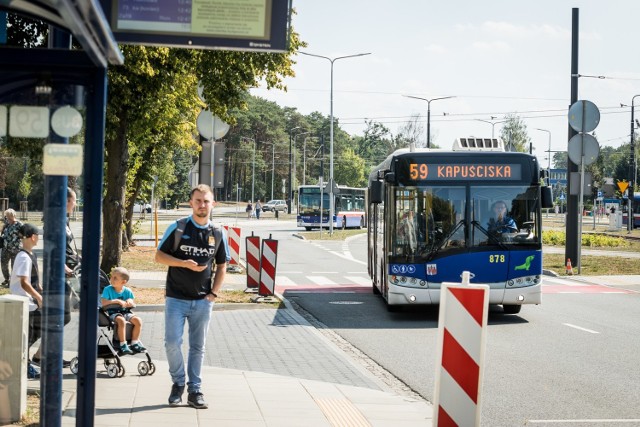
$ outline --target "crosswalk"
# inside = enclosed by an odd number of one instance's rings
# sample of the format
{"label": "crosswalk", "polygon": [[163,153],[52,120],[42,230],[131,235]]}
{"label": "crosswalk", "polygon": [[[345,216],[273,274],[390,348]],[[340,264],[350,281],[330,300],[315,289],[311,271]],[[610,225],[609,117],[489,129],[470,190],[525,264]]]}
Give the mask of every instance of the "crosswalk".
{"label": "crosswalk", "polygon": [[[371,281],[366,272],[310,272],[306,274],[302,272],[292,272],[278,273],[275,280],[277,292],[302,292],[306,293],[313,292],[323,293],[332,292],[338,292],[371,293]],[[603,285],[587,283],[565,278],[544,276],[542,287],[542,294],[625,294],[634,293],[634,291]]]}

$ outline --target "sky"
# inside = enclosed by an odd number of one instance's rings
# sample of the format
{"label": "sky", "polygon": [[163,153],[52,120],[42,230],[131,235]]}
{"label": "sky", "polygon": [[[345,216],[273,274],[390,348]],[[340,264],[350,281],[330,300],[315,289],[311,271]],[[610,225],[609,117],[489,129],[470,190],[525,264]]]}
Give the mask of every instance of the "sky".
{"label": "sky", "polygon": [[[420,114],[424,129],[423,137],[426,142],[427,102],[402,96],[410,95],[429,99],[450,96],[455,98],[431,101],[431,133],[433,142],[445,149],[458,137],[490,137],[493,129],[498,137],[501,123],[493,125],[481,121],[499,121],[509,114],[515,114],[523,119],[537,155],[543,166],[547,164],[550,136],[552,151],[566,151],[568,143],[568,111],[571,95],[571,52],[572,8],[579,8],[579,60],[578,99],[591,101],[600,109],[601,118],[595,134],[600,145],[616,147],[629,142],[632,97],[640,92],[640,2],[636,0],[587,0],[581,1],[547,0],[527,1],[507,0],[465,1],[403,0],[398,1],[366,0],[292,0],[297,14],[292,17],[293,28],[308,45],[303,51],[332,58],[363,53],[371,55],[334,61],[334,114],[343,129],[352,135],[362,135],[368,119],[382,122],[394,135],[412,115]],[[256,88],[252,94],[298,110],[302,115],[316,111],[330,115],[330,61],[298,54],[294,59],[296,78],[286,78],[287,92]],[[634,104],[640,105],[640,95]]]}

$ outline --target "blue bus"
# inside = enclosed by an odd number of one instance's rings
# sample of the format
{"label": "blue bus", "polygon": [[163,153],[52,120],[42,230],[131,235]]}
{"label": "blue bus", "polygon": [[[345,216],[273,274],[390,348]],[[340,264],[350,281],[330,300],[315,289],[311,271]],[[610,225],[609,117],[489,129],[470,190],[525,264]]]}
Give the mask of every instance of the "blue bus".
{"label": "blue bus", "polygon": [[[330,195],[325,184],[321,192],[319,185],[303,185],[298,187],[298,204],[297,225],[308,230],[321,227],[328,228],[330,211],[329,200]],[[334,209],[333,226],[336,228],[363,228],[365,225],[365,198],[366,188],[358,188],[343,186],[339,185],[334,193]],[[322,222],[320,213],[322,210]]]}
{"label": "blue bus", "polygon": [[[633,205],[633,227],[636,228],[640,227],[640,194],[634,194],[633,199],[634,200]],[[623,207],[623,218],[622,216],[623,225],[627,226],[628,222],[628,204]]]}
{"label": "blue bus", "polygon": [[[522,304],[540,304],[542,265],[541,209],[552,207],[551,187],[543,187],[540,168],[536,158],[528,154],[504,151],[502,139],[459,138],[451,151],[431,149],[415,150],[403,149],[393,153],[370,173],[368,192],[368,267],[374,293],[382,295],[390,311],[408,305],[439,304],[441,283],[446,282],[460,283],[462,271],[471,271],[472,283],[487,284],[490,288],[490,304],[502,305],[506,314],[519,314]],[[514,224],[499,230],[495,227],[493,208],[502,209],[501,220],[511,219]]]}

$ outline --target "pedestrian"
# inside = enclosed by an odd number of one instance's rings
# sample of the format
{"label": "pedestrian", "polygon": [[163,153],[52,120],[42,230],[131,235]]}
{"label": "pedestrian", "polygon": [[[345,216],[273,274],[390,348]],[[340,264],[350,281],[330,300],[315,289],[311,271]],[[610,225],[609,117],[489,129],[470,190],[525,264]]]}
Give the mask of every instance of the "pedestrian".
{"label": "pedestrian", "polygon": [[255,211],[256,217],[259,221],[260,217],[261,211],[262,210],[262,206],[260,200],[258,199],[255,205]]}
{"label": "pedestrian", "polygon": [[[171,406],[182,404],[182,396],[186,384],[188,395],[187,403],[194,408],[203,409],[208,407],[201,390],[201,372],[205,351],[205,343],[214,302],[224,281],[227,263],[230,259],[227,238],[222,229],[214,226],[210,223],[209,218],[214,203],[213,194],[209,186],[202,184],[192,189],[189,203],[192,209],[192,215],[177,221],[167,228],[155,254],[155,261],[168,266],[165,293],[165,349],[171,377],[173,383],[168,401]],[[182,349],[185,321],[188,322],[189,346],[186,382],[184,361]],[[214,270],[213,261],[216,265]]]}
{"label": "pedestrian", "polygon": [[[11,293],[15,295],[26,296],[29,300],[29,320],[28,343],[27,351],[41,336],[42,329],[41,320],[42,317],[41,310],[43,306],[43,291],[39,279],[37,256],[32,250],[37,244],[42,231],[31,224],[23,224],[18,231],[22,244],[22,248],[15,257],[15,264],[11,275],[10,284]],[[40,347],[33,356],[33,361],[28,361],[27,373],[29,378],[38,378],[40,375],[39,369],[33,365],[39,365],[40,361]]]}
{"label": "pedestrian", "polygon": [[19,236],[20,227],[23,225],[20,221],[16,219],[16,212],[12,209],[7,209],[4,213],[4,217],[6,222],[1,235],[3,244],[0,259],[2,273],[4,277],[3,286],[8,286],[10,280],[11,274],[9,270],[9,263],[11,263],[11,269],[13,267],[16,256],[20,250],[21,246],[21,240]]}
{"label": "pedestrian", "polygon": [[250,219],[252,214],[253,208],[251,201],[248,201],[247,205],[245,210],[247,214],[247,218]]}

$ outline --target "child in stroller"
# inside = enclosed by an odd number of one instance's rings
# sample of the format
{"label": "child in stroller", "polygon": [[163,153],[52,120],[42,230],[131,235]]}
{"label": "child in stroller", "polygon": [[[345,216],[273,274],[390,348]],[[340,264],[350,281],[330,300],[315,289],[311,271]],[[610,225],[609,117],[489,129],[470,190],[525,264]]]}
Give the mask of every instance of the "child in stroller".
{"label": "child in stroller", "polygon": [[[124,376],[125,372],[120,356],[127,354],[143,353],[147,359],[138,363],[138,373],[143,376],[153,374],[156,367],[147,351],[139,340],[142,321],[129,310],[136,305],[133,302],[133,295],[130,289],[123,285],[128,282],[129,276],[128,271],[121,267],[117,267],[112,271],[111,279],[102,271],[100,271],[99,286],[101,297],[98,307],[98,334],[97,357],[103,359],[108,376],[112,378]],[[78,374],[78,360],[76,356],[71,362],[71,373]],[[81,273],[79,268],[75,274],[78,279]],[[107,333],[113,331],[112,337]],[[127,298],[119,299],[121,295]],[[128,294],[123,294],[126,289]],[[110,314],[108,310],[114,310]]]}
{"label": "child in stroller", "polygon": [[[139,340],[142,324],[142,320],[130,310],[135,307],[134,296],[133,292],[126,285],[129,279],[129,272],[123,267],[117,267],[112,270],[110,281],[110,285],[105,288],[102,293],[101,302],[102,307],[107,313],[111,322],[115,324],[115,328],[120,346],[119,351],[120,355],[128,355],[147,351]],[[128,322],[132,324],[131,336],[131,347],[128,346],[126,334],[127,330],[126,324]]]}

